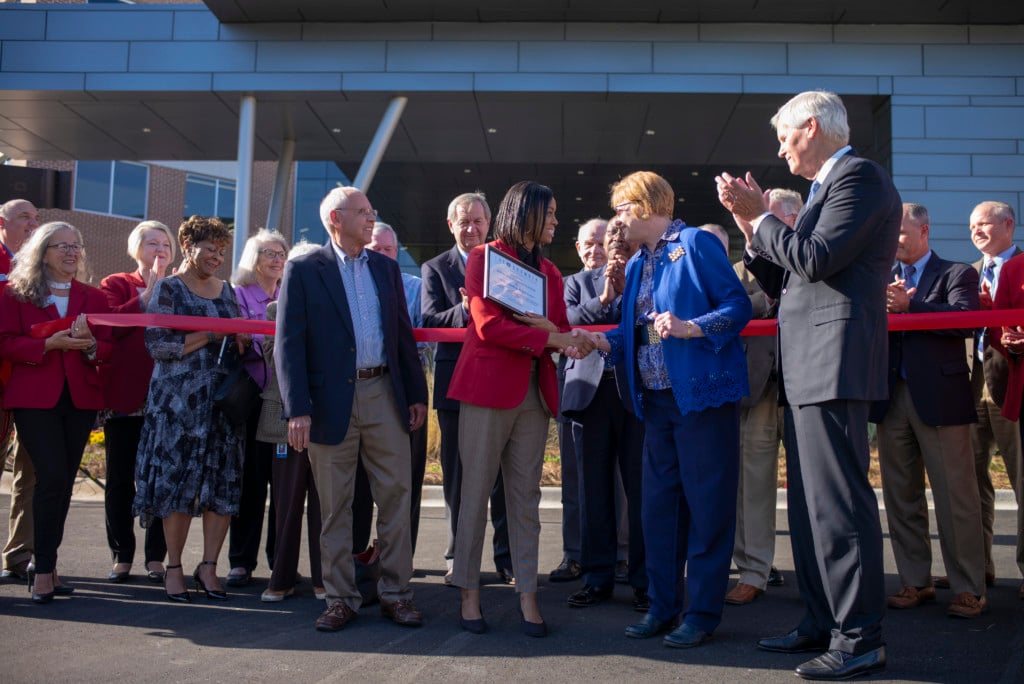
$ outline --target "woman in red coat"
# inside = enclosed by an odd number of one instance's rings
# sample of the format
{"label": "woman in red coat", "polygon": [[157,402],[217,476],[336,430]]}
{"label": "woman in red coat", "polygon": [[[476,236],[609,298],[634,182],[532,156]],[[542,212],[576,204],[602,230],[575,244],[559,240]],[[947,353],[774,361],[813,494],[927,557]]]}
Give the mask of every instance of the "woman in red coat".
{"label": "woman in red coat", "polygon": [[[115,351],[110,362],[100,367],[107,407],[114,413],[104,423],[107,468],[106,473],[105,506],[107,538],[114,564],[108,578],[111,583],[128,581],[136,547],[132,510],[135,493],[135,464],[143,422],[143,411],[155,363],[144,345],[145,327],[125,327],[112,330]],[[153,220],[140,222],[128,236],[128,254],[138,263],[137,271],[109,275],[100,286],[113,313],[137,314],[145,312],[157,282],[163,278],[175,256],[175,236],[165,224]],[[144,546],[146,574],[151,582],[162,583],[164,576],[163,560],[167,550],[161,525],[146,528]]]}
{"label": "woman in red coat", "polygon": [[[109,357],[111,344],[94,336],[84,314],[108,311],[104,293],[77,280],[84,271],[84,256],[81,233],[68,223],[52,222],[39,227],[18,252],[14,268],[0,298],[0,356],[14,365],[3,398],[4,409],[12,410],[17,430],[37,472],[33,504],[35,569],[34,583],[30,588],[34,603],[49,603],[55,595],[69,595],[74,589],[60,583],[56,570],[57,552],[63,533],[76,473],[98,409],[102,409],[104,402],[96,364]],[[30,329],[34,324],[74,318],[69,326],[43,339],[30,336]]]}
{"label": "woman in red coat", "polygon": [[[512,558],[524,634],[543,637],[547,631],[537,603],[540,483],[549,419],[558,409],[556,370],[550,354],[556,350],[584,343],[570,332],[563,296],[563,279],[554,264],[541,256],[540,249],[552,241],[557,220],[553,192],[544,185],[522,181],[508,190],[495,218],[496,241],[472,249],[466,265],[466,285],[470,316],[463,345],[447,396],[460,401],[459,440],[463,471],[460,511],[456,534],[453,584],[462,588],[460,625],[469,632],[482,633],[486,628],[480,606],[479,576],[488,497],[500,467],[504,481]],[[483,296],[486,247],[498,250],[542,272],[546,278],[547,315],[518,315]]]}

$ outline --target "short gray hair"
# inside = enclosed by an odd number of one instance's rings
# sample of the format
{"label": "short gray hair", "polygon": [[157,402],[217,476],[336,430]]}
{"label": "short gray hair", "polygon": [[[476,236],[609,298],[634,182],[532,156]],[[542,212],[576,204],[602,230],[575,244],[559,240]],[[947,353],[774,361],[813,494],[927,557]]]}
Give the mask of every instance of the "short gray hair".
{"label": "short gray hair", "polygon": [[817,90],[800,93],[781,106],[771,120],[771,124],[777,132],[781,127],[796,128],[804,127],[810,118],[816,119],[824,136],[830,140],[841,145],[848,144],[850,134],[846,108],[838,95],[828,91]]}
{"label": "short gray hair", "polygon": [[348,186],[339,186],[329,191],[320,204],[319,214],[324,227],[330,235],[332,222],[330,216],[331,212],[339,208],[343,200],[355,193],[362,192],[359,188]]}
{"label": "short gray hair", "polygon": [[303,239],[292,247],[288,254],[288,261],[296,258],[319,250],[321,246]]}
{"label": "short gray hair", "polygon": [[379,221],[374,223],[372,235],[376,235],[383,232],[388,232],[395,238],[396,247],[400,247],[400,242],[397,233],[391,225],[385,222]]}
{"label": "short gray hair", "polygon": [[803,206],[803,199],[800,193],[791,189],[777,188],[772,188],[769,194],[769,204],[776,203],[783,205],[786,209],[791,210],[786,213],[798,213]]}
{"label": "short gray hair", "polygon": [[926,207],[918,203],[907,202],[903,204],[903,213],[919,225],[923,225],[930,224],[930,219],[928,211]]}
{"label": "short gray hair", "polygon": [[586,221],[585,223],[581,224],[577,233],[577,243],[580,239],[580,235],[582,235],[583,231],[593,226],[600,225],[607,230],[608,220],[596,217]]}
{"label": "short gray hair", "polygon": [[482,205],[486,219],[489,223],[493,215],[486,199],[484,193],[478,190],[474,192],[460,194],[451,201],[448,207],[447,220],[451,222],[455,220],[458,207],[463,206],[468,206],[478,202]]}

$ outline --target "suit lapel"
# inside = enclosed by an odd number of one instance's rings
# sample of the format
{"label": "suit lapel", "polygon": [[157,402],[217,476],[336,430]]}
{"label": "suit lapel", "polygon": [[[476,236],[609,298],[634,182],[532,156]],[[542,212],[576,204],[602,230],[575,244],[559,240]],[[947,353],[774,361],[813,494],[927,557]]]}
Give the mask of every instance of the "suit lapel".
{"label": "suit lapel", "polygon": [[919,301],[923,301],[934,284],[938,274],[938,270],[940,266],[939,259],[935,253],[931,251],[931,255],[918,281],[915,294],[912,298]]}
{"label": "suit lapel", "polygon": [[325,284],[325,289],[338,312],[350,336],[354,336],[354,330],[349,306],[343,282],[340,275],[338,262],[332,245],[328,243],[320,251],[317,258],[317,265],[321,278]]}

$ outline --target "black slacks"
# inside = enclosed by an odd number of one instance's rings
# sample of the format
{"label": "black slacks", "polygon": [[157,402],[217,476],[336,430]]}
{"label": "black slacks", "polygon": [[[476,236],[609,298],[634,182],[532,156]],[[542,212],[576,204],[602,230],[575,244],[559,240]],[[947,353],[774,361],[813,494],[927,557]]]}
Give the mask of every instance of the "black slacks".
{"label": "black slacks", "polygon": [[881,622],[885,607],[885,592],[882,539],[877,499],[868,479],[869,453],[867,429],[869,402],[836,400],[817,404],[786,407],[784,433],[788,472],[788,513],[798,585],[807,611],[798,628],[800,632],[816,638],[831,638],[831,649],[857,654],[879,647],[881,643]]}
{"label": "black slacks", "polygon": [[[133,563],[136,546],[132,508],[135,495],[135,464],[144,418],[140,416],[116,416],[108,419],[104,426],[106,458],[105,520],[108,544],[114,563]],[[145,530],[144,545],[144,562],[162,562],[167,554],[162,525],[152,525]]]}
{"label": "black slacks", "polygon": [[307,451],[297,452],[289,447],[284,457],[275,456],[272,463],[273,483],[275,495],[275,513],[274,528],[276,532],[275,560],[268,588],[277,591],[286,591],[295,586],[301,543],[303,512],[306,516],[311,580],[313,587],[323,587],[320,548],[321,524],[320,503],[309,460]]}
{"label": "black slacks", "polygon": [[36,472],[36,482],[33,499],[34,537],[34,549],[36,572],[43,574],[53,572],[56,565],[57,551],[62,540],[76,474],[96,416],[96,411],[75,408],[66,384],[56,405],[49,409],[12,409],[20,440],[27,450]]}
{"label": "black slacks", "polygon": [[[247,420],[245,451],[242,476],[242,488],[238,514],[231,519],[228,555],[231,568],[244,567],[251,572],[256,568],[263,529],[264,517],[267,512],[267,491],[270,486],[270,500],[269,521],[275,520],[274,494],[272,484],[272,473],[273,445],[255,439],[262,402],[260,399]],[[275,526],[272,521],[268,526],[266,546],[266,555],[269,567],[274,568]]]}

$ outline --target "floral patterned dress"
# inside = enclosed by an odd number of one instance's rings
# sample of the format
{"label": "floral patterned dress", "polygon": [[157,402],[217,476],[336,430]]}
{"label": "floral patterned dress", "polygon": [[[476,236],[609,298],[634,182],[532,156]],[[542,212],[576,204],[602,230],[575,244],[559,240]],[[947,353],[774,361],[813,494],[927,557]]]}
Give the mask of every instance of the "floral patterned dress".
{"label": "floral patterned dress", "polygon": [[[145,333],[146,347],[155,360],[136,465],[136,495],[132,509],[144,527],[177,512],[199,517],[205,510],[224,515],[236,515],[239,506],[244,443],[233,431],[224,415],[214,407],[212,396],[226,372],[216,365],[221,343],[212,343],[183,356],[185,331],[149,327]],[[160,280],[153,293],[146,313],[232,318],[239,318],[239,309],[231,289],[225,283],[218,299],[207,299],[194,294],[179,277],[174,276]]]}

